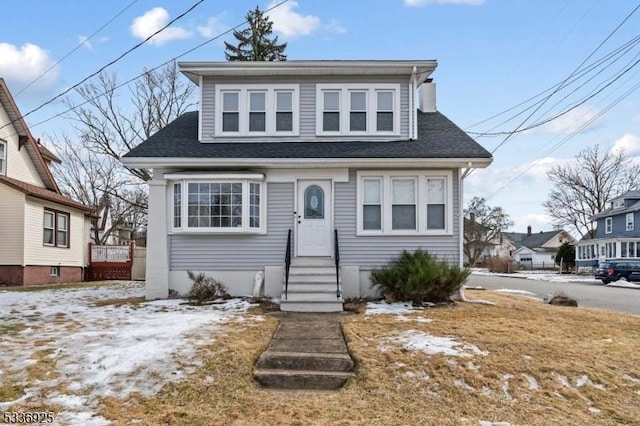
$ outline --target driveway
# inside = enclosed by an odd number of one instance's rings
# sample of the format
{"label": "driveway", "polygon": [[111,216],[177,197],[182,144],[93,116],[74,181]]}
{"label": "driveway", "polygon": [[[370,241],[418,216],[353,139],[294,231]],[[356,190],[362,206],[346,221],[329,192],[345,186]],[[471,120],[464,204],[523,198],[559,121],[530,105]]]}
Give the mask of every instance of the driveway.
{"label": "driveway", "polygon": [[553,294],[559,291],[563,291],[567,294],[577,299],[579,306],[584,306],[640,315],[640,290],[627,288],[609,287],[602,284],[573,282],[569,283],[542,281],[519,278],[472,274],[466,285],[471,286],[481,286],[489,290],[504,289],[524,290],[535,293],[538,297],[542,298],[547,294]]}

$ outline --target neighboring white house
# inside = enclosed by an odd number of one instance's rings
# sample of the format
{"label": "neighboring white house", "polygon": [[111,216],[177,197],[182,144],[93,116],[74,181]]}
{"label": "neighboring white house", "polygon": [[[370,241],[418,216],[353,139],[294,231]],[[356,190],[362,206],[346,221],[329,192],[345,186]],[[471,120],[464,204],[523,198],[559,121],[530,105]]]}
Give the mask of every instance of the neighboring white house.
{"label": "neighboring white house", "polygon": [[564,242],[574,243],[575,239],[564,230],[558,230],[535,233],[531,233],[531,227],[527,226],[527,233],[505,233],[504,237],[509,238],[513,243],[516,249],[513,255],[515,261],[522,266],[526,268],[551,268],[555,267],[555,260],[558,249]]}
{"label": "neighboring white house", "polygon": [[[282,298],[282,310],[342,310],[342,298],[371,295],[369,272],[388,263],[404,250],[424,249],[453,264],[462,265],[462,214],[463,178],[470,169],[488,167],[492,155],[435,108],[435,83],[429,80],[437,61],[342,61],[232,62],[180,62],[180,69],[200,90],[200,111],[185,113],[123,157],[125,166],[153,168],[153,179],[149,183],[149,206],[146,298],[166,298],[170,288],[183,293],[190,288],[187,270],[203,272],[224,282],[232,295],[251,294],[257,272],[265,273],[264,294]],[[286,265],[285,254],[289,245],[292,258],[288,288],[284,291]]]}
{"label": "neighboring white house", "polygon": [[82,280],[88,257],[87,245],[90,222],[86,215],[90,213],[92,209],[63,196],[59,190],[49,168],[50,163],[60,161],[56,156],[41,145],[34,139],[26,125],[4,81],[0,77],[0,232],[2,239],[0,246],[0,285],[28,285],[78,281]]}

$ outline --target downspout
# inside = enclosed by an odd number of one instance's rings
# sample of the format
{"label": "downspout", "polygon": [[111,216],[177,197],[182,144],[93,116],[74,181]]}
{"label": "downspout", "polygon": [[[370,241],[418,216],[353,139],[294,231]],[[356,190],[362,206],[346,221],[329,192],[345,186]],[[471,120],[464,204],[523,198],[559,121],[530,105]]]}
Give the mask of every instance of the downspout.
{"label": "downspout", "polygon": [[413,66],[412,72],[409,83],[409,103],[410,107],[409,116],[409,139],[413,140],[417,139],[416,125],[417,121],[417,108],[415,104],[416,81],[417,75],[417,67]]}
{"label": "downspout", "polygon": [[460,193],[459,200],[460,204],[459,211],[459,216],[460,220],[459,227],[460,236],[459,261],[459,266],[462,270],[464,267],[464,225],[463,202],[463,198],[464,190],[463,192],[464,178],[467,173],[468,169],[463,173],[465,174],[460,173],[462,169],[459,169],[458,177],[459,195]]}

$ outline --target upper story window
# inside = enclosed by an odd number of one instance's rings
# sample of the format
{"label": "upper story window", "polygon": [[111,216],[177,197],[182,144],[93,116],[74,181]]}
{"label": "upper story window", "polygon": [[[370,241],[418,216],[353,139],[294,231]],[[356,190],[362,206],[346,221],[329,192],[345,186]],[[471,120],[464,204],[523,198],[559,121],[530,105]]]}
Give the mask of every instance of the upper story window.
{"label": "upper story window", "polygon": [[43,244],[46,246],[62,247],[67,248],[69,247],[69,222],[70,214],[47,209],[46,209],[44,211],[43,236]]}
{"label": "upper story window", "polygon": [[321,135],[346,135],[350,134],[361,135],[399,135],[400,101],[400,84],[382,84],[378,85],[364,84],[317,84],[316,106],[317,114],[316,134]]}
{"label": "upper story window", "polygon": [[629,231],[633,231],[634,229],[634,213],[632,212],[626,214],[626,230]]}
{"label": "upper story window", "polygon": [[0,174],[6,174],[6,166],[7,148],[6,141],[0,139]]}
{"label": "upper story window", "polygon": [[607,217],[606,219],[605,217],[605,233],[608,234],[612,233],[612,219],[611,217]]}
{"label": "upper story window", "polygon": [[298,85],[285,85],[281,84],[267,85],[222,85],[216,85],[216,103],[217,107],[215,132],[217,136],[254,136],[275,135],[290,136],[297,135],[299,130],[299,90]]}

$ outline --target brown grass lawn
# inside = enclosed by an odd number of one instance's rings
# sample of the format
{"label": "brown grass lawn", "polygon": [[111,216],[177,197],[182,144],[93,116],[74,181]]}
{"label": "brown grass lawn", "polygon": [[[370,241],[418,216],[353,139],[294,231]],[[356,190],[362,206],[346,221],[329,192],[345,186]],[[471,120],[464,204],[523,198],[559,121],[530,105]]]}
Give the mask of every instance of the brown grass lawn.
{"label": "brown grass lawn", "polygon": [[[107,399],[100,414],[123,425],[139,419],[141,424],[197,425],[217,424],[370,425],[479,425],[481,421],[508,422],[512,425],[587,425],[640,424],[640,317],[590,309],[554,307],[526,297],[467,290],[469,297],[493,300],[497,306],[465,304],[419,311],[405,316],[411,319],[426,317],[433,322],[399,321],[392,315],[367,316],[360,314],[345,316],[343,326],[350,350],[357,363],[357,376],[338,392],[298,392],[263,390],[252,379],[253,363],[266,347],[277,322],[273,317],[254,326],[235,330],[219,338],[216,344],[202,351],[203,366],[186,381],[167,385],[153,398],[131,395],[127,400]],[[384,339],[408,330],[444,337],[448,336],[477,347],[487,354],[468,357],[430,355],[396,346]],[[382,342],[390,349],[384,352],[379,349]]]}

